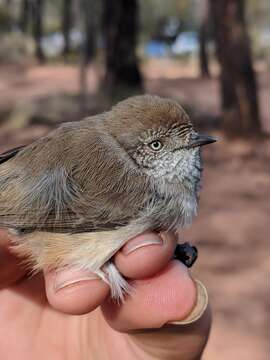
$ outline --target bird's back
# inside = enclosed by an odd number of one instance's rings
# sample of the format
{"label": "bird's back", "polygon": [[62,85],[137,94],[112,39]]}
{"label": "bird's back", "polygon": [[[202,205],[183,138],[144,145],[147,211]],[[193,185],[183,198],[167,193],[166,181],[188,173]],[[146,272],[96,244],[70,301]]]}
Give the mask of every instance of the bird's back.
{"label": "bird's back", "polygon": [[146,199],[145,192],[150,192],[145,177],[141,176],[126,156],[118,149],[118,145],[108,134],[104,133],[101,125],[94,117],[81,122],[66,124],[47,136],[22,149],[18,149],[14,153],[10,152],[0,165],[0,226],[10,227],[27,231],[39,230],[61,232],[73,232],[92,231],[110,229],[127,224],[140,210]]}

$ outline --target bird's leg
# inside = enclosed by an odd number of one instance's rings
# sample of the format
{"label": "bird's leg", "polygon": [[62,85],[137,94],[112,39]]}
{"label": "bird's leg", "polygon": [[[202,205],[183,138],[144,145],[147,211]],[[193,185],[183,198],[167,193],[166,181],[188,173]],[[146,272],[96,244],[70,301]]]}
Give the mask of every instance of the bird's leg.
{"label": "bird's leg", "polygon": [[180,261],[189,268],[194,264],[197,259],[198,255],[198,251],[196,247],[195,246],[191,246],[187,241],[186,243],[180,244],[178,244],[175,250],[174,257]]}

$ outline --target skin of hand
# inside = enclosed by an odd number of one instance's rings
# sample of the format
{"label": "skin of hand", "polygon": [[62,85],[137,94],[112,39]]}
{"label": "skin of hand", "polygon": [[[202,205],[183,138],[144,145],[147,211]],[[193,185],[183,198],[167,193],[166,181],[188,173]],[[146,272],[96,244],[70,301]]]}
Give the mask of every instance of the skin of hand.
{"label": "skin of hand", "polygon": [[119,305],[110,301],[108,285],[99,279],[93,274],[69,268],[29,277],[20,260],[13,255],[10,243],[12,235],[0,229],[0,341],[1,357],[7,360],[61,359],[82,360],[86,359],[97,360],[123,359],[130,360],[149,360],[158,359],[171,360],[178,359],[185,360],[200,359],[209,335],[211,320],[209,306],[197,321],[187,325],[177,325],[169,323],[184,320],[192,310],[196,301],[196,287],[185,266],[178,261],[171,260],[177,240],[170,234],[145,233],[129,241],[116,255],[114,261],[121,273],[130,279],[133,290],[132,296],[128,296],[125,302]]}

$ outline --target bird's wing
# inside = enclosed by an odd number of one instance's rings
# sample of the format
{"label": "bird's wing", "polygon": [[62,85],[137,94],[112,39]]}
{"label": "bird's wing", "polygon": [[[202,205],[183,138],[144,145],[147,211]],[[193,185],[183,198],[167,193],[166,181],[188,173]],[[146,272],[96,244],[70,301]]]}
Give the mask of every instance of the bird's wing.
{"label": "bird's wing", "polygon": [[32,144],[17,152],[17,156],[12,158],[12,154],[6,154],[6,161],[0,165],[0,226],[22,229],[26,231],[36,230],[62,232],[78,232],[104,230],[115,228],[128,223],[140,209],[144,200],[144,187],[141,183],[141,179],[134,170],[130,171],[126,165],[129,159],[122,159],[116,154],[119,149],[110,143],[104,141],[104,136],[97,135],[91,127],[83,129],[65,126],[52,134]]}
{"label": "bird's wing", "polygon": [[7,151],[1,154],[0,155],[0,164],[1,164],[12,158],[20,152],[20,150],[21,150],[26,146],[21,146],[14,148]]}

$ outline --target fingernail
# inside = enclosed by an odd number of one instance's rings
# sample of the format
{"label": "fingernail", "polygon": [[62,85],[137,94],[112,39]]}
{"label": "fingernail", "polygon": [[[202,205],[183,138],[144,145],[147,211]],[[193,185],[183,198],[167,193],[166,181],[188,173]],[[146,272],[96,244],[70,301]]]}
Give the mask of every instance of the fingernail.
{"label": "fingernail", "polygon": [[140,248],[152,245],[163,245],[163,241],[161,237],[152,233],[148,233],[150,234],[144,234],[137,237],[131,240],[126,244],[125,245],[122,250],[123,254],[127,255],[131,253]]}
{"label": "fingernail", "polygon": [[195,279],[194,281],[196,285],[197,289],[197,300],[195,305],[192,311],[185,319],[177,321],[171,321],[166,324],[169,325],[186,325],[191,324],[195,322],[200,319],[206,310],[208,305],[209,300],[208,299],[208,295],[207,291],[205,287],[199,280]]}
{"label": "fingernail", "polygon": [[56,292],[64,288],[65,288],[76,285],[83,282],[93,280],[99,280],[100,278],[94,273],[83,270],[73,269],[66,269],[61,271],[57,271],[54,283],[54,288],[55,292]]}

